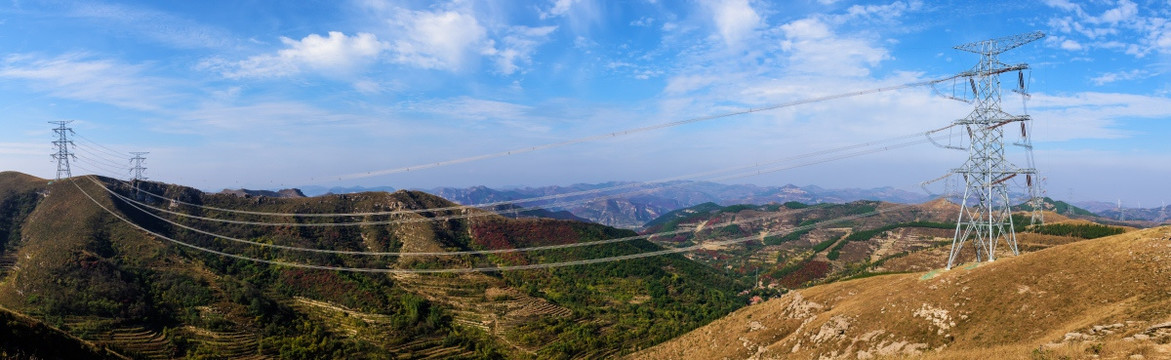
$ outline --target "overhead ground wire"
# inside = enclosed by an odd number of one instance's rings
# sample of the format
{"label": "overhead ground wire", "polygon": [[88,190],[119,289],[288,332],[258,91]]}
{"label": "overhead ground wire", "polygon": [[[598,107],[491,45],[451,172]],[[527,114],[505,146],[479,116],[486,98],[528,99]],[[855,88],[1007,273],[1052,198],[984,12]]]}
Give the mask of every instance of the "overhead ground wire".
{"label": "overhead ground wire", "polygon": [[[95,199],[71,178],[71,183],[96,205],[120,220],[151,235],[188,248],[221,256],[242,260],[281,266],[322,270],[377,273],[454,273],[493,272],[540,269],[592,264],[635,259],[701,250],[705,245],[723,246],[746,242],[759,239],[760,235],[749,236],[679,248],[667,249],[641,253],[592,259],[536,264],[487,267],[424,269],[366,268],[305,264],[275,260],[255,258],[216,250],[177,240],[147,229],[114,212]],[[864,217],[876,215],[912,206],[912,203],[879,210],[822,221],[818,223],[799,227],[785,231],[776,231],[765,233],[764,236],[771,236],[798,231],[802,231],[825,225],[848,221]]]}
{"label": "overhead ground wire", "polygon": [[587,142],[667,128],[705,121],[759,112],[805,104],[876,93],[928,85],[961,77],[963,73],[943,78],[916,82],[892,86],[876,88],[854,92],[837,94],[798,100],[757,108],[753,108],[732,112],[658,124],[654,125],[580,138],[542,145],[516,149],[507,151],[405,167],[364,172],[337,176],[338,180],[349,180],[400,173],[444,166],[513,155]]}
{"label": "overhead ground wire", "polygon": [[[105,190],[125,200],[163,213],[205,221],[243,225],[267,226],[312,227],[327,227],[381,225],[451,220],[485,216],[497,215],[497,212],[489,211],[443,216],[410,219],[375,221],[343,222],[312,223],[290,222],[275,222],[222,219],[183,213],[149,205],[139,201],[127,198],[103,186]],[[729,175],[711,180],[725,180],[759,175],[827,162],[857,156],[864,155],[927,142],[927,140],[917,140],[864,151],[859,151],[789,166]],[[635,194],[652,192],[668,188],[682,186],[686,184],[666,184],[661,186],[621,193],[542,205],[543,206],[562,206],[589,202]],[[428,212],[433,213],[450,209],[463,209],[471,207],[450,207],[444,208],[413,210],[408,212],[413,213]],[[503,213],[522,212],[526,210],[512,209],[498,212]],[[387,215],[397,213],[383,213]]]}
{"label": "overhead ground wire", "polygon": [[[613,243],[627,241],[659,235],[673,235],[679,232],[668,232],[629,237],[568,244],[521,248],[461,251],[451,252],[382,252],[331,250],[262,243],[221,235],[175,222],[148,211],[139,206],[140,202],[135,201],[113,191],[91,177],[87,178],[107,192],[138,210],[150,216],[173,225],[202,234],[234,242],[265,247],[270,247],[285,250],[321,253],[374,256],[428,256],[482,254],[517,252],[554,249]],[[466,215],[435,218],[427,218],[403,220],[380,222],[367,222],[367,224],[384,225],[457,219],[472,217]],[[335,226],[354,225],[358,223],[327,223],[322,225],[332,224]],[[484,212],[485,216],[494,214]],[[822,161],[831,161],[836,159],[830,159]],[[926,142],[921,139],[919,143]],[[761,220],[767,220],[763,216]]]}
{"label": "overhead ground wire", "polygon": [[[284,213],[249,211],[215,207],[191,203],[167,197],[144,190],[139,191],[149,196],[182,205],[190,206],[208,210],[232,213],[265,216],[296,217],[349,217],[390,215],[412,213],[428,213],[475,208],[481,209],[505,205],[512,205],[563,198],[595,194],[644,186],[650,183],[658,183],[697,178],[729,171],[753,168],[794,160],[879,144],[891,141],[924,136],[931,140],[930,135],[955,125],[950,125],[946,127],[925,132],[920,132],[840,147],[801,154],[779,159],[742,166],[653,180],[643,182],[617,185],[603,188],[585,190],[521,199],[475,204],[423,209],[412,209],[377,212],[331,213],[327,214],[317,213]],[[558,205],[554,204],[542,204],[538,207],[545,208]]]}

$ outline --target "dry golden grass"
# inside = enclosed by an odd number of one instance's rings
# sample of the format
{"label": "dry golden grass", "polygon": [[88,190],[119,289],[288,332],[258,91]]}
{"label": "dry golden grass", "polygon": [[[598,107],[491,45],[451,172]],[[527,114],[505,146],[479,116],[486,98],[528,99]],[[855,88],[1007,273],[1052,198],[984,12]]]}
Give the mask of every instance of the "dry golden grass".
{"label": "dry golden grass", "polygon": [[[1003,258],[991,263],[969,264],[946,271],[881,276],[814,287],[744,309],[683,336],[633,356],[648,359],[693,358],[839,358],[844,359],[889,357],[894,358],[999,359],[1120,358],[1138,354],[1148,359],[1171,358],[1166,339],[1134,340],[1131,336],[1141,333],[1148,326],[1171,319],[1171,228],[1163,227],[1057,246],[1016,257]],[[1085,340],[1064,342],[1067,333],[1085,334]],[[1107,331],[1094,331],[1095,326],[1122,325]]]}

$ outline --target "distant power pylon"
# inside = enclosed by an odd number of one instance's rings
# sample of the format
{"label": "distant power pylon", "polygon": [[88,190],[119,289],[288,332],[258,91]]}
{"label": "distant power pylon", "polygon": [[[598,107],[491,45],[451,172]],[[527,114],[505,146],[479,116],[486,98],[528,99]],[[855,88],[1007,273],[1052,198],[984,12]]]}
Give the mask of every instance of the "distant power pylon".
{"label": "distant power pylon", "polygon": [[135,157],[130,158],[130,162],[133,166],[131,169],[131,173],[135,182],[142,181],[148,179],[142,174],[147,168],[143,166],[143,162],[146,158],[142,156],[150,153],[148,152],[129,152]]}
{"label": "distant power pylon", "polygon": [[69,150],[69,146],[74,144],[67,136],[74,133],[72,129],[66,126],[73,121],[50,121],[49,123],[58,125],[58,127],[53,129],[57,136],[57,140],[52,142],[58,151],[50,156],[57,161],[57,167],[56,180],[71,177],[70,158],[76,159],[76,156]]}
{"label": "distant power pylon", "polygon": [[133,177],[133,184],[135,191],[136,197],[142,198],[141,192],[139,188],[141,182],[147,179],[142,173],[147,169],[143,166],[143,162],[146,158],[142,156],[150,153],[148,152],[131,152],[129,153],[135,156],[131,158],[130,161],[133,166],[130,170]]}
{"label": "distant power pylon", "polygon": [[[981,55],[981,59],[974,69],[960,75],[968,78],[973,92],[975,108],[968,116],[953,123],[964,127],[969,138],[968,157],[963,166],[952,171],[963,176],[966,183],[947,268],[951,270],[966,241],[971,240],[976,248],[976,260],[994,261],[996,257],[996,248],[1003,238],[1014,254],[1019,254],[1015,233],[1011,219],[1011,206],[1007,181],[1019,175],[1025,175],[1031,205],[1036,215],[1041,210],[1039,182],[1033,180],[1037,173],[1033,163],[1029,126],[1031,118],[1027,115],[1010,115],[1001,109],[1001,74],[1014,71],[1018,72],[1019,92],[1027,98],[1024,70],[1029,69],[1027,64],[1007,65],[998,59],[999,54],[1044,37],[1042,32],[1033,32],[959,45],[955,49]],[[1020,123],[1021,141],[1013,143],[1026,149],[1026,168],[1017,167],[1007,159],[1004,140],[1006,124]]]}

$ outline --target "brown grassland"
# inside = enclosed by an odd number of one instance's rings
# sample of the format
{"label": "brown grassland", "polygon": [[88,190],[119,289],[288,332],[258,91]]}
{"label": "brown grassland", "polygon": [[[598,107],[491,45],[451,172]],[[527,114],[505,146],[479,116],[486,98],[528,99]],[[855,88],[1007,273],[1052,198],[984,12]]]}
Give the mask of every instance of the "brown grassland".
{"label": "brown grassland", "polygon": [[828,284],[791,292],[782,297],[742,309],[680,337],[633,355],[637,359],[770,359],[775,358],[810,359],[935,358],[946,359],[1079,359],[1083,358],[1126,359],[1171,359],[1171,226],[1064,244],[1064,240],[1028,235],[1020,243],[1042,245],[1042,249],[1016,257],[1005,257],[992,262],[965,264],[949,270],[889,275]]}

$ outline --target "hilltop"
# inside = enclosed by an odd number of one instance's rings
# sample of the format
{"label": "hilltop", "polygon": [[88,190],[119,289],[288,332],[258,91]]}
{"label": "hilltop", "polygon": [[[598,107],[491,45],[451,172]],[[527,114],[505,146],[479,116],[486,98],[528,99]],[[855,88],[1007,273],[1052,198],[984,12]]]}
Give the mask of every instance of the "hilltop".
{"label": "hilltop", "polygon": [[1017,358],[1051,359],[1096,357],[1113,358],[1171,358],[1171,246],[1171,227],[1162,227],[1062,245],[989,263],[969,264],[946,271],[886,275],[822,285],[788,293],[782,297],[741,309],[711,324],[632,356],[639,359],[702,358],[804,358],[859,359],[920,355],[930,358],[982,359]]}

